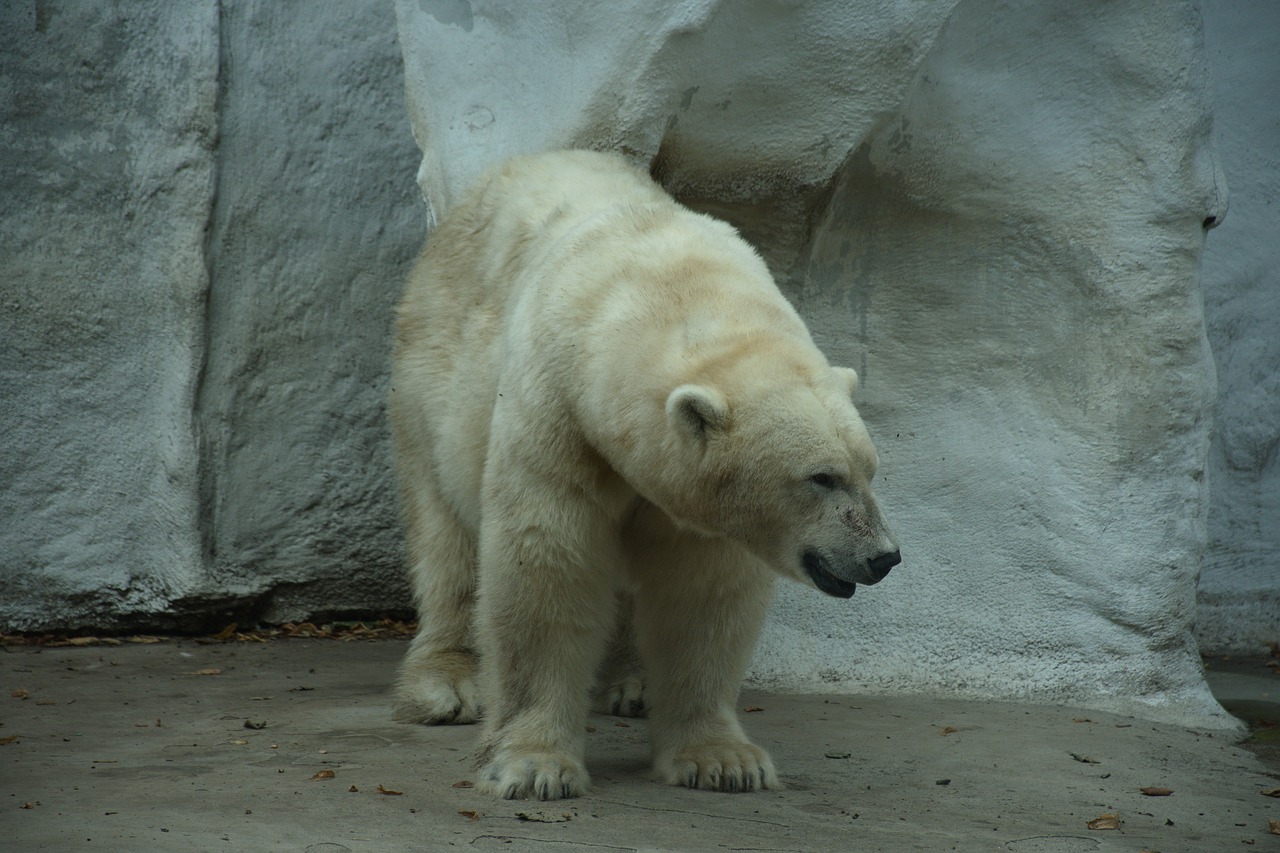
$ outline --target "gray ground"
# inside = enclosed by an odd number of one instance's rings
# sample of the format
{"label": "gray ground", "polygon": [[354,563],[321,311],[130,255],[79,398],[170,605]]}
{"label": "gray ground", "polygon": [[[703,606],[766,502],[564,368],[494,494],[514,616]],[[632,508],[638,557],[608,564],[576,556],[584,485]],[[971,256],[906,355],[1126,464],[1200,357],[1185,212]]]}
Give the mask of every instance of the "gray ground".
{"label": "gray ground", "polygon": [[[497,801],[459,784],[474,777],[469,757],[475,727],[428,728],[394,724],[389,718],[387,690],[404,643],[292,639],[264,644],[191,642],[76,648],[5,647],[0,655],[0,848],[7,850],[223,850],[366,851],[470,849],[516,851],[1015,851],[1019,853],[1280,850],[1280,836],[1268,834],[1268,819],[1280,819],[1280,802],[1259,792],[1279,786],[1280,763],[1267,765],[1223,736],[1070,708],[889,697],[743,694],[747,728],[772,752],[788,789],[751,795],[724,795],[665,787],[647,780],[645,721],[592,716],[588,747],[595,792],[587,798],[553,803]],[[1280,674],[1258,664],[1215,667],[1211,677],[1224,700],[1262,718],[1280,721]],[[1119,830],[1090,830],[1087,823],[1109,812],[1119,815]],[[1172,788],[1170,796],[1145,796],[1142,787]]]}

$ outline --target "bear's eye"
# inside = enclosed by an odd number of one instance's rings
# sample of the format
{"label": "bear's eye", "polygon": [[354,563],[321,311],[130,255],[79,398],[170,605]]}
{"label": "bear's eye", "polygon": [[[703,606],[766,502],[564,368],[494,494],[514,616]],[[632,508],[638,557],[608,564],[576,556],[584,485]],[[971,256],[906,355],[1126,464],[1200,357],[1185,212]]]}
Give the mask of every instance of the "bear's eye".
{"label": "bear's eye", "polygon": [[826,490],[834,490],[842,486],[839,476],[826,472],[822,472],[813,475],[809,478],[811,483],[821,489]]}

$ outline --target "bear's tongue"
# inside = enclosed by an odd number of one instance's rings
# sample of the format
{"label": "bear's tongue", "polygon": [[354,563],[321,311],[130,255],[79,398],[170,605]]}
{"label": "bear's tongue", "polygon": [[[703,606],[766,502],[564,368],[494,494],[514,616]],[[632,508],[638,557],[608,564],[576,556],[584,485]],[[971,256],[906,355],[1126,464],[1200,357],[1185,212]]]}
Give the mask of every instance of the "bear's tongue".
{"label": "bear's tongue", "polygon": [[804,555],[803,562],[807,572],[819,590],[834,597],[847,599],[854,595],[856,588],[856,583],[845,581],[835,576],[827,570],[824,561],[814,553],[810,552]]}

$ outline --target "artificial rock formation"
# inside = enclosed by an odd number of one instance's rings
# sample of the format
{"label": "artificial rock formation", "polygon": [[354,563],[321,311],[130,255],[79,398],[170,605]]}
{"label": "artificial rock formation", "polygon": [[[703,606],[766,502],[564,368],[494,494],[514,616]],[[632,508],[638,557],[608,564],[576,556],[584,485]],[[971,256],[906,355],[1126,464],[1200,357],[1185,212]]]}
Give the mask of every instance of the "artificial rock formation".
{"label": "artificial rock formation", "polygon": [[424,152],[418,183],[435,217],[482,168],[517,152],[553,147],[616,148],[644,164],[682,201],[732,221],[758,246],[832,361],[856,367],[864,378],[858,401],[882,452],[879,490],[901,539],[905,565],[884,584],[844,604],[785,585],[752,668],[758,682],[787,689],[903,689],[1084,703],[1207,724],[1227,724],[1202,682],[1192,631],[1196,578],[1205,541],[1206,461],[1215,380],[1197,291],[1204,232],[1225,214],[1225,190],[1211,141],[1208,78],[1197,11],[1192,3],[1093,2],[1062,4],[718,2],[581,4],[400,0],[397,8],[415,136]]}
{"label": "artificial rock formation", "polygon": [[392,10],[381,4],[316,7],[306,15],[273,0],[148,0],[125,4],[79,2],[0,4],[0,428],[0,630],[171,628],[190,631],[253,618],[293,619],[322,612],[407,610],[383,414],[391,310],[407,265],[421,244],[424,217],[411,181],[416,152],[409,132]]}
{"label": "artificial rock formation", "polygon": [[1231,212],[1222,227],[1214,231],[1205,247],[1203,282],[1208,333],[1217,366],[1219,392],[1214,413],[1215,435],[1210,457],[1209,539],[1197,602],[1197,637],[1205,651],[1255,655],[1280,639],[1280,243],[1280,143],[1280,100],[1271,94],[1280,75],[1280,5],[1262,0],[1219,2],[1204,4],[1206,44],[1213,73],[1215,138],[1231,189]]}

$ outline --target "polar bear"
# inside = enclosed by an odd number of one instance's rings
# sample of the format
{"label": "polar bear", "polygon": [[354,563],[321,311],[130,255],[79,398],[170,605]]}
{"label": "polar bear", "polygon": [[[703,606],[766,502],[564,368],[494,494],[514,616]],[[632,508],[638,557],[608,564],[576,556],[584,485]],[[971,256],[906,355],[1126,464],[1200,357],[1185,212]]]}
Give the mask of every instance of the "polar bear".
{"label": "polar bear", "polygon": [[626,662],[637,657],[621,637],[602,700],[616,712],[635,713],[647,705],[655,779],[696,788],[741,792],[781,787],[771,758],[745,735],[733,707],[778,574],[840,598],[881,580],[899,560],[899,550],[871,491],[878,456],[851,399],[858,378],[852,370],[830,366],[754,251],[726,224],[682,207],[619,156],[579,151],[520,157],[487,173],[444,218],[410,276],[397,315],[389,409],[420,627],[403,663],[396,699],[396,718],[422,723],[467,723],[482,717],[479,787],[504,798],[581,796],[590,784],[584,764],[586,715],[623,596],[643,673]]}

